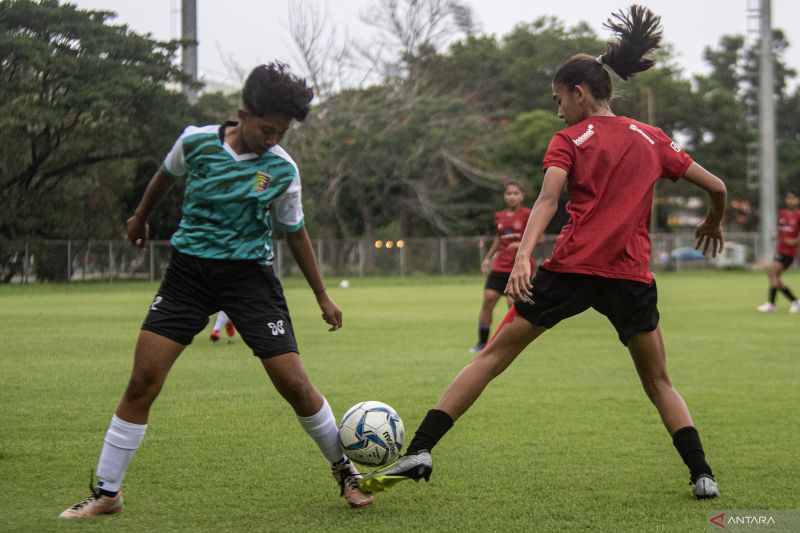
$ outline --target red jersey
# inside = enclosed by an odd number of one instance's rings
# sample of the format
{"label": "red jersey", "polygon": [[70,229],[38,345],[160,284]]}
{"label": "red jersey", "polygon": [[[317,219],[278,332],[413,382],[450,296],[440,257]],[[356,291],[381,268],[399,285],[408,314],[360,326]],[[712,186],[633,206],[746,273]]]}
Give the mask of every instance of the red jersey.
{"label": "red jersey", "polygon": [[661,177],[677,181],[694,161],[660,129],[623,116],[594,116],[558,132],[551,141],[544,159],[544,169],[553,166],[566,170],[569,201],[565,207],[571,218],[558,237],[551,256],[542,266],[552,271],[587,274],[611,278],[627,279],[649,283],[653,278],[649,265],[651,247],[649,229],[654,184]]}
{"label": "red jersey", "polygon": [[[508,250],[510,244],[520,242],[532,209],[524,207],[518,207],[513,214],[509,214],[505,209],[495,213],[495,226],[499,242],[499,247],[492,263],[491,271],[500,272],[512,272],[516,255],[518,249]],[[534,264],[532,258],[531,263],[532,269]]]}
{"label": "red jersey", "polygon": [[800,210],[793,211],[786,209],[780,209],[778,219],[778,232],[777,236],[778,242],[777,254],[783,255],[792,258],[796,257],[798,243],[791,244],[787,241],[790,239],[797,239],[800,234]]}

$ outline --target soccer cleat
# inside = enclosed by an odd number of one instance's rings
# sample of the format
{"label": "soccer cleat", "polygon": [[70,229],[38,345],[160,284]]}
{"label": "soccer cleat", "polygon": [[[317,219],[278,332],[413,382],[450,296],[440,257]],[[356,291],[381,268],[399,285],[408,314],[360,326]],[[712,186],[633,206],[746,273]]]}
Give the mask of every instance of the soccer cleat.
{"label": "soccer cleat", "polygon": [[210,336],[210,340],[215,343],[218,341],[219,341],[220,335],[220,334],[219,330],[213,330]]}
{"label": "soccer cleat", "polygon": [[707,499],[716,498],[720,496],[717,484],[713,476],[706,474],[702,474],[693,481],[689,481],[692,486],[692,495],[698,499]]}
{"label": "soccer cleat", "polygon": [[340,495],[344,497],[351,508],[359,508],[367,506],[373,503],[373,498],[370,494],[366,494],[359,488],[359,481],[362,477],[353,464],[348,459],[341,463],[337,464],[332,467],[331,472],[334,478],[340,486]]}
{"label": "soccer cleat", "polygon": [[381,468],[365,476],[360,480],[359,485],[363,492],[372,493],[386,491],[399,482],[406,480],[417,480],[424,479],[428,482],[432,472],[432,459],[428,451],[423,450],[414,455],[406,455],[389,465]]}
{"label": "soccer cleat", "polygon": [[123,501],[120,491],[113,497],[102,494],[95,488],[91,487],[92,493],[85,499],[62,512],[58,517],[62,519],[68,519],[81,518],[105,514],[113,514],[121,512],[123,508]]}
{"label": "soccer cleat", "polygon": [[225,327],[226,333],[228,337],[233,337],[235,334],[235,328],[232,322],[230,320],[226,323]]}
{"label": "soccer cleat", "polygon": [[771,313],[775,312],[776,308],[775,304],[768,302],[765,303],[757,307],[757,311],[764,313]]}
{"label": "soccer cleat", "polygon": [[795,314],[800,313],[800,300],[793,300],[791,304],[789,310],[790,313]]}
{"label": "soccer cleat", "polygon": [[469,351],[471,353],[478,353],[482,351],[485,348],[486,344],[484,343],[477,343],[476,345],[472,347]]}

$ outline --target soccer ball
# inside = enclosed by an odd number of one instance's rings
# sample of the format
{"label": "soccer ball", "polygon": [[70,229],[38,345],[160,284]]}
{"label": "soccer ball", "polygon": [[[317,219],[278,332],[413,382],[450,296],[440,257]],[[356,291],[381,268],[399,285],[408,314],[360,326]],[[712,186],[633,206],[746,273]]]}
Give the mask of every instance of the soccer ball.
{"label": "soccer ball", "polygon": [[357,404],[349,409],[339,425],[339,439],[344,452],[351,460],[363,464],[378,466],[386,465],[394,461],[399,455],[403,445],[405,433],[403,423],[396,411],[387,404],[376,401],[366,401]]}

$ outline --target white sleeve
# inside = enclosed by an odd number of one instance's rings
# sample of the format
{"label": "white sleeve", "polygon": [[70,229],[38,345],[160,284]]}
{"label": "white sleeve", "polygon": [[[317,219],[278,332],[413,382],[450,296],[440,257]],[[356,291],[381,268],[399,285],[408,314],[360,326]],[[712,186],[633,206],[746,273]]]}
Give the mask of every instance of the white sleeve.
{"label": "white sleeve", "polygon": [[295,165],[295,176],[287,190],[273,201],[274,213],[277,221],[284,226],[288,232],[293,232],[298,230],[304,226],[304,216],[302,208],[301,193],[301,184],[299,172]]}
{"label": "white sleeve", "polygon": [[216,131],[217,126],[207,126],[203,127],[191,126],[187,126],[184,130],[171,149],[163,161],[163,169],[170,175],[176,177],[184,176],[188,170],[185,159],[183,147],[183,140],[189,135],[196,133],[208,131]]}

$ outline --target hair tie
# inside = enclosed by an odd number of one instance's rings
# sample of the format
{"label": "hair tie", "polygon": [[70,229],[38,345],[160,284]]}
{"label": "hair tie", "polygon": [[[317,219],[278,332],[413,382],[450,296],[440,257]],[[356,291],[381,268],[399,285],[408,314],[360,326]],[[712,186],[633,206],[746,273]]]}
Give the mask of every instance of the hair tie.
{"label": "hair tie", "polygon": [[598,64],[602,66],[603,64],[604,66],[603,55],[600,55],[595,58],[595,59]]}

